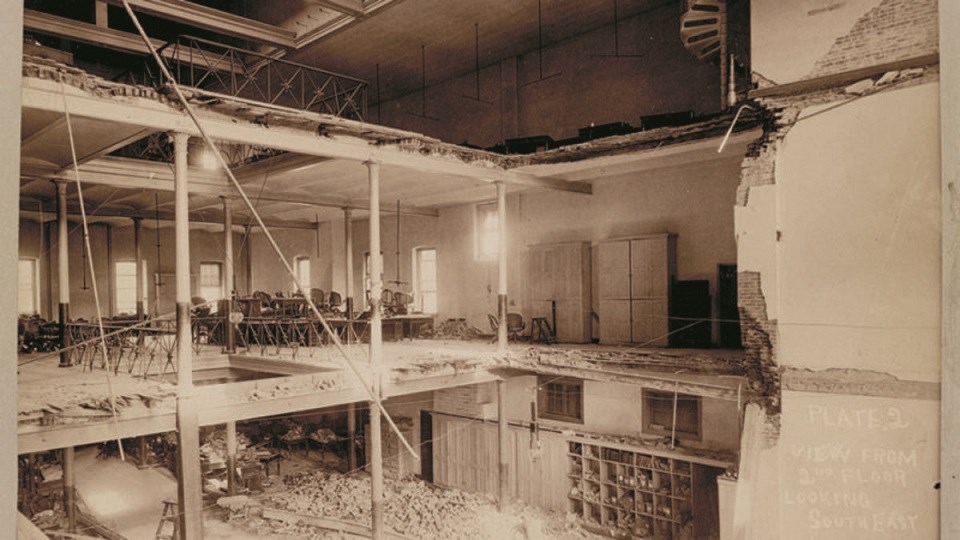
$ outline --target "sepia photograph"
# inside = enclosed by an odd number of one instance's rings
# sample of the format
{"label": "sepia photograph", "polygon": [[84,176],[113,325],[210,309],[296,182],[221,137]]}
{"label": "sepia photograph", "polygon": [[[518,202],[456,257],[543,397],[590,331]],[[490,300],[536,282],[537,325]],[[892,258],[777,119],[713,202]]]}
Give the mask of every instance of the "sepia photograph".
{"label": "sepia photograph", "polygon": [[7,179],[0,194],[0,343],[16,361],[0,378],[0,538],[69,540],[618,539],[687,540],[960,539],[960,1],[944,0],[10,0],[0,22],[0,168]]}

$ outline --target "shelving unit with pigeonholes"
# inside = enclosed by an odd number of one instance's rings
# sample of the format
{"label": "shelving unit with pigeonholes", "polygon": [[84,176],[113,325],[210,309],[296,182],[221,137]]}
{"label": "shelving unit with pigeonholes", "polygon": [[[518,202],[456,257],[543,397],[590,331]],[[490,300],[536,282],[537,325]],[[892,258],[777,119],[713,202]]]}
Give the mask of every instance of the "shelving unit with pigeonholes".
{"label": "shelving unit with pigeonholes", "polygon": [[679,454],[585,439],[567,440],[568,511],[581,517],[587,527],[614,537],[664,539],[711,538],[719,534],[716,478],[728,464],[721,461],[696,458]]}

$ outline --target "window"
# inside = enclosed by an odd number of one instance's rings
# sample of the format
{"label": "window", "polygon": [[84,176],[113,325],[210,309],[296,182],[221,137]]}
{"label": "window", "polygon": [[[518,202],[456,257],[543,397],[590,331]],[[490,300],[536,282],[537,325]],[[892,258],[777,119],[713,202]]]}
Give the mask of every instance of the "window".
{"label": "window", "polygon": [[[137,270],[135,261],[117,261],[115,264],[115,280],[116,312],[119,314],[132,314],[136,313],[136,282]],[[141,300],[146,311],[147,299],[147,272],[144,270],[142,278],[143,283],[142,288],[144,297]]]}
{"label": "window", "polygon": [[[223,291],[221,271],[221,263],[200,263],[200,287],[199,294],[204,300],[209,301],[220,300],[223,296]],[[216,305],[212,305],[212,309],[216,310]]]}
{"label": "window", "polygon": [[476,258],[479,260],[492,260],[496,258],[499,252],[498,245],[498,217],[497,206],[494,202],[485,204],[477,205],[476,210]]}
{"label": "window", "polygon": [[[670,435],[673,429],[674,407],[674,393],[662,391],[643,389],[643,432],[660,435]],[[676,395],[676,434],[678,438],[684,438],[701,439],[701,400],[699,396],[680,393]]]}
{"label": "window", "polygon": [[[302,256],[296,258],[294,267],[296,278],[302,288],[305,292],[305,294],[311,289],[310,270],[310,261],[309,257]],[[294,285],[294,289],[296,289],[296,285]]]}
{"label": "window", "polygon": [[38,280],[37,259],[19,259],[18,268],[18,313],[24,315],[32,315],[38,313],[39,299]]}
{"label": "window", "polygon": [[418,311],[431,314],[437,313],[437,270],[436,249],[432,248],[420,248],[416,250],[416,265],[415,269],[416,275],[415,285],[416,299],[416,307]]}
{"label": "window", "polygon": [[579,379],[544,376],[539,376],[538,381],[538,414],[541,418],[561,421],[583,423],[583,381]]}

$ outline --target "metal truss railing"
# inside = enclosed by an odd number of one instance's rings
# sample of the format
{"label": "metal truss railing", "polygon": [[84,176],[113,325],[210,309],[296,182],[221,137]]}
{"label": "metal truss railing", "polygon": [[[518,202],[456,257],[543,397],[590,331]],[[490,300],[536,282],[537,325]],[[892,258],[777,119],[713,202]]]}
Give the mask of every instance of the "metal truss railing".
{"label": "metal truss railing", "polygon": [[[158,51],[181,86],[190,87],[193,91],[214,98],[232,97],[252,102],[274,105],[298,110],[322,113],[350,119],[363,120],[366,115],[367,83],[359,79],[192,36],[180,36],[175,40],[163,45]],[[145,59],[136,67],[117,78],[129,83],[161,87],[165,84],[158,68],[150,59]]]}
{"label": "metal truss railing", "polygon": [[[266,356],[289,356],[297,359],[302,348],[306,348],[309,356],[313,357],[318,347],[332,343],[330,338],[326,333],[320,320],[310,317],[249,317],[237,325],[237,333],[238,345],[251,352]],[[337,333],[342,342],[358,341],[365,336],[369,321],[362,320],[328,319],[327,321],[333,331]]]}

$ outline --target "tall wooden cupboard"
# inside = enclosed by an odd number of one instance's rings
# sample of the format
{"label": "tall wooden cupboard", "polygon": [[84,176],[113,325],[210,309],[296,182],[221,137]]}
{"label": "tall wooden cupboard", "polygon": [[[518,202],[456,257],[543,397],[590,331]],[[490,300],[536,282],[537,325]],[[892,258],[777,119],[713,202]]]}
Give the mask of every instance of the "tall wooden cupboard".
{"label": "tall wooden cupboard", "polygon": [[527,287],[531,309],[530,318],[543,317],[553,325],[558,342],[585,343],[591,341],[591,252],[589,242],[565,242],[561,243],[529,245],[527,253]]}
{"label": "tall wooden cupboard", "polygon": [[650,346],[667,346],[669,342],[670,286],[676,274],[676,234],[656,234],[627,238],[606,240],[598,243],[598,311],[601,343],[635,343]]}

